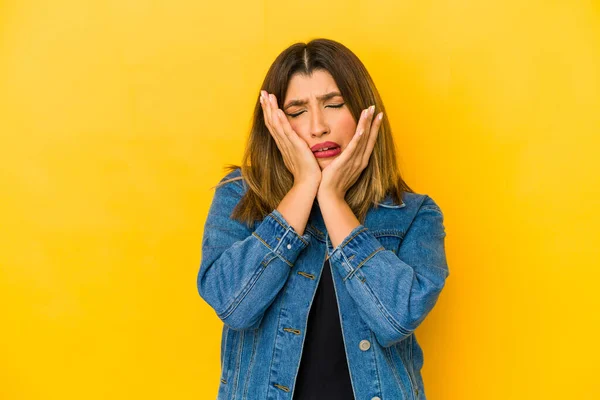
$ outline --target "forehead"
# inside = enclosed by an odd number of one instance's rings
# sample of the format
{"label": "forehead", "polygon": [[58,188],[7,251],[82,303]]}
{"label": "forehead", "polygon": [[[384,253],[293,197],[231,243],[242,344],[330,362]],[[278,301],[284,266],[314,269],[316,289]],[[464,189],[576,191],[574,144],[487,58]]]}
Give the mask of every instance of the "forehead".
{"label": "forehead", "polygon": [[332,76],[328,71],[322,70],[315,70],[310,77],[300,73],[297,73],[292,76],[289,82],[285,98],[285,100],[292,99],[303,99],[322,95],[326,93],[339,90]]}

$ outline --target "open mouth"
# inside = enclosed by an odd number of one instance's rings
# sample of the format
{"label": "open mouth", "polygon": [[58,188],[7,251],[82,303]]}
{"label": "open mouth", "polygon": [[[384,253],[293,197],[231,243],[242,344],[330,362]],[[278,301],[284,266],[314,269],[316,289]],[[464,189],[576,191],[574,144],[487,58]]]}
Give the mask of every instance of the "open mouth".
{"label": "open mouth", "polygon": [[313,152],[316,158],[323,158],[332,157],[339,154],[341,152],[341,148],[337,146],[335,147],[329,147],[323,148]]}

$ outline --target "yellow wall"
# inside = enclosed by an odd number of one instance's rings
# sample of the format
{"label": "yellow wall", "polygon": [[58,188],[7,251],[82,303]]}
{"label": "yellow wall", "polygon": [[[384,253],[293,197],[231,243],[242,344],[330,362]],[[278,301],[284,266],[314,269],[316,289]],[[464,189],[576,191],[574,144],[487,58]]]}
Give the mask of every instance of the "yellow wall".
{"label": "yellow wall", "polygon": [[401,167],[410,186],[435,198],[445,212],[450,276],[439,303],[416,333],[425,353],[424,378],[429,399],[600,399],[598,372],[600,324],[599,180],[600,116],[600,7],[597,1],[353,1],[249,2],[147,1],[4,0],[0,10],[0,399],[215,399],[219,378],[220,320],[195,292],[202,230],[213,192],[209,188],[223,175],[222,164],[239,162],[261,81],[274,57],[291,43],[324,36],[349,45],[366,64],[382,94],[401,152]]}

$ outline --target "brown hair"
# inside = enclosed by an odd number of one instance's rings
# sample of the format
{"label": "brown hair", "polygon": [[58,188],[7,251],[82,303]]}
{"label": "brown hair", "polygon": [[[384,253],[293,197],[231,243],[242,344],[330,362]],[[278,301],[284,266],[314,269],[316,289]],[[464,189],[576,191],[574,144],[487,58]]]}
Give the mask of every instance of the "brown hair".
{"label": "brown hair", "polygon": [[[375,114],[383,110],[384,115],[374,147],[368,164],[352,187],[347,191],[345,199],[362,224],[370,205],[376,206],[389,193],[397,203],[402,203],[402,191],[413,192],[401,177],[397,164],[394,141],[383,103],[373,81],[365,67],[356,55],[342,44],[332,40],[320,38],[306,43],[295,43],[279,54],[269,69],[260,89],[275,94],[282,108],[290,78],[297,73],[310,76],[314,70],[325,70],[331,74],[356,122],[359,118],[361,111],[371,105],[375,104]],[[256,220],[260,220],[276,208],[293,185],[293,176],[285,166],[282,155],[265,124],[262,109],[257,97],[251,128],[241,166],[229,164],[224,168],[230,172],[240,168],[242,176],[223,181],[220,184],[242,179],[247,183],[248,189],[233,211],[231,218],[251,224]]]}

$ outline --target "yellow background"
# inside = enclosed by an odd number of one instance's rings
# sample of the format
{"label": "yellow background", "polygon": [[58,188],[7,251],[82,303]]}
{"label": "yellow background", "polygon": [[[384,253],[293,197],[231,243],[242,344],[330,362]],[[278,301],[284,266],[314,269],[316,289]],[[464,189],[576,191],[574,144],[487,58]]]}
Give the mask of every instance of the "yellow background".
{"label": "yellow background", "polygon": [[4,0],[0,10],[0,399],[215,399],[219,380],[220,321],[196,291],[203,225],[213,193],[210,189],[223,175],[223,163],[239,163],[261,81],[275,56],[292,43],[324,36],[344,43],[364,61],[382,94],[399,147],[401,168],[410,186],[433,197],[444,210],[451,275],[437,305],[416,333],[425,353],[424,379],[428,399],[600,399],[598,372],[600,326],[599,253],[600,46],[600,4],[596,1],[350,1],[346,0],[285,2],[265,0],[259,2],[145,1]]}

